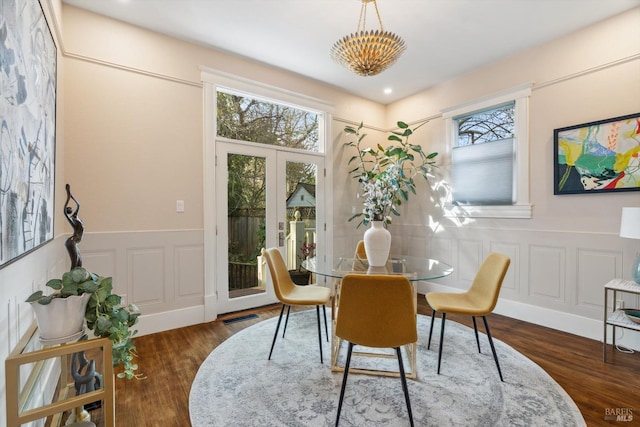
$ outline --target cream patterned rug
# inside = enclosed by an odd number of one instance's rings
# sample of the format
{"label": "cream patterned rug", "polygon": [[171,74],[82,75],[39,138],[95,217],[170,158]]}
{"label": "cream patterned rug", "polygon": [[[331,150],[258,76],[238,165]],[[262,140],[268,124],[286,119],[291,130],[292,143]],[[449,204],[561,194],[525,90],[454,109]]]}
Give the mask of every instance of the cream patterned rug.
{"label": "cream patterned rug", "polygon": [[[242,330],[217,347],[201,365],[192,385],[189,402],[192,427],[214,426],[334,426],[343,373],[329,371],[330,345],[323,340],[324,364],[320,364],[315,309],[292,314],[287,327],[286,338],[282,339],[282,326],[271,361],[267,359],[277,319],[272,318]],[[418,379],[407,381],[416,426],[480,426],[585,426],[584,421],[576,405],[562,388],[540,367],[501,341],[494,339],[505,382],[501,382],[485,335],[479,336],[483,353],[478,354],[473,329],[448,320],[446,326],[441,375],[436,374],[439,333],[439,318],[434,326],[434,336],[430,351],[426,347],[431,317],[418,315],[419,338],[417,360]],[[340,422],[340,426],[409,426],[401,384],[398,378],[350,374],[348,380]],[[353,356],[352,367],[364,367],[377,361]],[[397,360],[389,360],[390,368],[397,369]],[[342,358],[347,350],[343,344]]]}

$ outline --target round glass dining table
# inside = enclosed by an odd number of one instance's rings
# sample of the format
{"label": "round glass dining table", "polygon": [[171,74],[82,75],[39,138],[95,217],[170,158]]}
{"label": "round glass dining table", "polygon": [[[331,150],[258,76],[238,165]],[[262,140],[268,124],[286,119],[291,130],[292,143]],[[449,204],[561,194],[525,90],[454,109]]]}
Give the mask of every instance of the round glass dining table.
{"label": "round glass dining table", "polygon": [[316,262],[316,258],[314,257],[307,259],[302,262],[302,267],[307,270],[317,275],[331,277],[337,279],[343,278],[346,274],[355,273],[378,274],[404,274],[411,282],[433,280],[451,275],[453,271],[453,266],[434,259],[403,255],[395,257],[391,257],[387,262],[385,266],[379,267],[373,267],[369,265],[366,259],[350,257],[340,257],[335,265],[324,268],[320,268]]}
{"label": "round glass dining table", "polygon": [[[341,280],[346,274],[375,274],[392,275],[401,274],[406,276],[411,281],[415,301],[413,309],[417,316],[417,282],[437,279],[450,275],[453,271],[453,266],[434,259],[402,255],[404,256],[391,257],[383,267],[370,267],[365,259],[350,257],[340,257],[334,266],[322,268],[316,263],[316,258],[310,258],[302,262],[302,267],[317,275],[333,278],[335,283],[334,295],[332,301],[332,314],[331,371],[343,371],[345,367],[338,363],[342,340],[335,335],[335,324],[339,308]],[[417,342],[404,346],[409,363],[406,373],[407,378],[417,378],[416,364]],[[398,376],[400,372],[387,370],[350,368],[350,372],[368,374],[388,376]],[[389,354],[379,352],[377,348],[354,352],[353,355],[384,358],[390,358]]]}

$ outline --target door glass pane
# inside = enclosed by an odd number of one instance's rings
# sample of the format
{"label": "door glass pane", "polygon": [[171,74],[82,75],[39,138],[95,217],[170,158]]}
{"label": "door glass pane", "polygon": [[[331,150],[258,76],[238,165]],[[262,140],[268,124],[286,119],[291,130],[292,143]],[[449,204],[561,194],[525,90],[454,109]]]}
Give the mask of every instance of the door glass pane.
{"label": "door glass pane", "polygon": [[265,292],[265,283],[258,279],[258,257],[265,243],[266,171],[266,158],[236,154],[228,154],[228,237],[229,299]]}
{"label": "door glass pane", "polygon": [[287,223],[286,258],[287,266],[294,281],[298,284],[309,284],[309,274],[301,268],[301,263],[306,257],[315,255],[316,235],[316,183],[317,165],[310,163],[295,162],[287,161],[286,166],[286,201]]}

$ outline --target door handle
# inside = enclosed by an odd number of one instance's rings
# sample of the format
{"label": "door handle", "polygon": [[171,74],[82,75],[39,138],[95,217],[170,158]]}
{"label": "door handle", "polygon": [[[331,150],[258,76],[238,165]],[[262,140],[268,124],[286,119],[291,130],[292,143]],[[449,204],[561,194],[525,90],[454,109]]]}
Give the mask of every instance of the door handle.
{"label": "door handle", "polygon": [[284,246],[284,239],[285,241],[284,231],[283,233],[282,231],[278,233],[278,242],[280,243],[277,245],[281,247]]}

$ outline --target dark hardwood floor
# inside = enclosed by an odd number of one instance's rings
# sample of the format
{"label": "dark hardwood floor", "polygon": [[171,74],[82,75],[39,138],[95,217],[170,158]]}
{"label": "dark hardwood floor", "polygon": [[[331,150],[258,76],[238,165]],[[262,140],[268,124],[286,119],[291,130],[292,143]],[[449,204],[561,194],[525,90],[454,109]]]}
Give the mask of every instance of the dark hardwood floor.
{"label": "dark hardwood floor", "polygon": [[[602,343],[498,315],[492,314],[489,319],[492,335],[508,344],[538,364],[556,380],[575,401],[589,426],[617,425],[622,426],[640,425],[640,354],[626,354],[618,352],[609,346],[608,363],[602,362]],[[261,321],[279,314],[279,305],[274,305],[244,312],[221,316],[217,321],[136,338],[139,370],[148,377],[142,381],[116,379],[116,423],[117,427],[170,426],[182,427],[189,426],[189,395],[191,384],[200,365],[215,347],[240,330]],[[618,422],[606,419],[608,409],[631,408],[634,420],[630,422]],[[253,313],[258,317],[225,325],[223,320]],[[419,295],[419,313],[429,315],[431,311],[423,296]],[[471,319],[449,315],[450,319],[471,326]],[[269,351],[265,347],[265,358]],[[425,335],[429,331],[419,331]]]}

